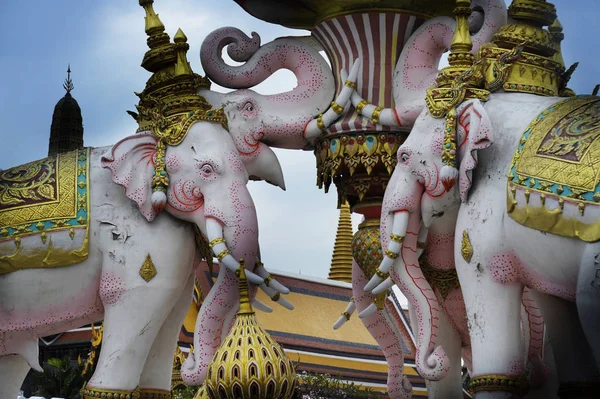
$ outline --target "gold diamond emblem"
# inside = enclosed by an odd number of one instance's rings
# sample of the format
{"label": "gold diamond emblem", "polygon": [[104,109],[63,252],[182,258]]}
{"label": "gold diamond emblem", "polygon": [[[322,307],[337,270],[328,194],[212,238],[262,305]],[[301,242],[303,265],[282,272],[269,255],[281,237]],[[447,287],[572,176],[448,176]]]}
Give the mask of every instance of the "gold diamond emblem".
{"label": "gold diamond emblem", "polygon": [[463,233],[461,245],[461,253],[464,260],[468,263],[470,262],[473,254],[473,248],[471,244],[470,239],[466,230]]}
{"label": "gold diamond emblem", "polygon": [[140,276],[147,282],[151,281],[156,275],[157,274],[157,270],[151,258],[150,254],[148,254],[139,272]]}

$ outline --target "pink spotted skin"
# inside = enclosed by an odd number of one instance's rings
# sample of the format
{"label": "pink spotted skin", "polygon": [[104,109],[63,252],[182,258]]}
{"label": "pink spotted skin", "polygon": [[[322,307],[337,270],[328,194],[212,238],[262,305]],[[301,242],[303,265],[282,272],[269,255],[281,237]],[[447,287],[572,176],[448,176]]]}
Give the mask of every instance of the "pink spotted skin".
{"label": "pink spotted skin", "polygon": [[[216,107],[223,106],[228,118],[230,132],[243,160],[247,162],[251,159],[258,157],[261,151],[261,143],[281,148],[302,149],[308,144],[302,134],[307,123],[328,108],[335,92],[335,85],[332,72],[325,60],[315,48],[301,40],[291,37],[282,37],[261,46],[259,36],[254,31],[250,38],[237,28],[225,27],[214,31],[206,37],[201,48],[200,57],[205,72],[210,79],[221,86],[238,90],[225,94],[204,90],[199,91]],[[265,80],[279,69],[288,69],[296,75],[297,87],[290,91],[269,95],[261,95],[249,89]],[[229,66],[223,60],[221,54],[225,45],[231,58],[245,64],[238,66]]]}
{"label": "pink spotted skin", "polygon": [[[401,344],[402,338],[394,321],[394,317],[388,313],[396,309],[390,310],[385,308],[378,311],[366,318],[362,319],[362,322],[381,348],[388,364],[388,377],[387,384],[388,394],[391,399],[403,399],[412,397],[412,386],[404,372],[404,354]],[[364,291],[363,287],[367,283],[367,279],[355,260],[353,260],[352,275],[353,295],[356,306],[357,312],[361,312],[374,301],[374,295]]]}

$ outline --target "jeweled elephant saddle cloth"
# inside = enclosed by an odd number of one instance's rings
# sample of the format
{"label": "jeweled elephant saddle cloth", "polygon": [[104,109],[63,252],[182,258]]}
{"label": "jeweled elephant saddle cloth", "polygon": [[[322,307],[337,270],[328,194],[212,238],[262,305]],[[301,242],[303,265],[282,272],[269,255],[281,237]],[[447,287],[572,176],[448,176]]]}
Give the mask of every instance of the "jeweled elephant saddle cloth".
{"label": "jeweled elephant saddle cloth", "polygon": [[[600,205],[600,111],[600,96],[579,96],[566,99],[547,108],[532,121],[522,136],[513,158],[508,177],[508,213],[516,221],[526,226],[564,236],[577,237],[588,242],[600,241],[600,220],[583,220],[586,207]],[[565,204],[578,207],[576,215],[565,216],[563,212]],[[517,201],[516,190],[523,191],[525,200]],[[541,205],[533,205],[529,199],[537,196]],[[553,203],[551,211],[547,206],[549,202]]]}
{"label": "jeweled elephant saddle cloth", "polygon": [[22,269],[64,266],[80,262],[88,257],[89,191],[89,147],[36,161],[0,172],[0,274]]}

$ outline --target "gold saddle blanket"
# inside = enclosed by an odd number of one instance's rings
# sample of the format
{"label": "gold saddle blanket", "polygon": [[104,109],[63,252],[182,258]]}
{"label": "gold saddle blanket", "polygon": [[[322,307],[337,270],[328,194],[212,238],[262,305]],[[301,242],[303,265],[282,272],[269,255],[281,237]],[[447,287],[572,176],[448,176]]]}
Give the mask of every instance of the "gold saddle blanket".
{"label": "gold saddle blanket", "polygon": [[[600,220],[582,221],[586,207],[596,206],[600,204],[600,123],[600,96],[576,96],[554,104],[546,109],[532,121],[522,136],[515,152],[508,176],[508,189],[507,198],[509,215],[520,224],[543,231],[569,237],[577,237],[588,242],[600,241]],[[563,215],[564,204],[572,204],[577,206],[579,211],[577,217],[567,217]],[[529,205],[529,198],[534,195],[540,197],[541,207]],[[551,210],[546,208],[547,200],[551,198],[559,205]],[[515,193],[524,189],[525,201],[517,201]]]}
{"label": "gold saddle blanket", "polygon": [[88,253],[89,199],[89,147],[32,162],[6,170],[0,171],[0,274],[28,268],[39,268],[65,266],[77,263],[87,259]]}

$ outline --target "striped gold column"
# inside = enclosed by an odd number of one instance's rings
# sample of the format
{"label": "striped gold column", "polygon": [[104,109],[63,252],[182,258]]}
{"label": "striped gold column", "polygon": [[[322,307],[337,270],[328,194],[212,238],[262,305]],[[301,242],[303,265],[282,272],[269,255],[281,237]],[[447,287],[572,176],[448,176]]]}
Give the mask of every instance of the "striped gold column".
{"label": "striped gold column", "polygon": [[353,258],[352,249],[352,245],[353,233],[352,228],[350,207],[348,203],[346,202],[340,206],[340,214],[334,247],[330,269],[328,278],[334,280],[346,282],[352,282],[352,262]]}

